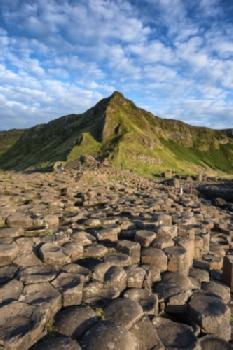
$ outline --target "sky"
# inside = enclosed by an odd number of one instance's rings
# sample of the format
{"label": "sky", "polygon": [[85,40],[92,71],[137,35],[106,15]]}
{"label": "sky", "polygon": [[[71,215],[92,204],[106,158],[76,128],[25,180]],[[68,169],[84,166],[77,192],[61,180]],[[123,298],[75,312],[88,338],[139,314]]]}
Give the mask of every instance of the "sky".
{"label": "sky", "polygon": [[102,98],[110,95],[113,91],[118,90],[141,107],[161,117],[179,119],[191,124],[217,128],[233,128],[233,0],[0,0],[0,129],[25,128],[71,113],[82,113]]}

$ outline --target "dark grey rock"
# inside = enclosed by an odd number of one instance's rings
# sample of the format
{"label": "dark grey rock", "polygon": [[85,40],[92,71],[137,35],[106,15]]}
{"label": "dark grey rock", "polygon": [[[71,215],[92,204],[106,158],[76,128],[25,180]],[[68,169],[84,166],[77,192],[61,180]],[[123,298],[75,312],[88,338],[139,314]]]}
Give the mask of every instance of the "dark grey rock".
{"label": "dark grey rock", "polygon": [[205,336],[200,339],[199,342],[201,350],[232,350],[232,345],[224,340],[215,336],[211,336]]}
{"label": "dark grey rock", "polygon": [[130,329],[134,323],[140,319],[143,315],[143,310],[139,303],[130,299],[126,298],[119,298],[111,302],[109,306],[105,309],[104,314],[105,319],[114,322],[116,325],[121,326],[127,329]]}
{"label": "dark grey rock", "polygon": [[231,298],[230,292],[230,288],[220,283],[214,282],[215,281],[212,281],[208,282],[203,282],[201,286],[202,288],[202,290],[204,290],[206,294],[211,295],[217,296],[221,298],[222,299],[224,303],[228,304],[230,302]]}
{"label": "dark grey rock", "polygon": [[0,284],[2,284],[8,282],[12,279],[13,279],[16,274],[18,270],[18,268],[17,266],[12,264],[13,265],[9,265],[2,267],[0,267]]}
{"label": "dark grey rock", "polygon": [[28,349],[34,344],[41,338],[46,334],[45,329],[46,319],[43,314],[38,307],[32,306],[24,303],[18,302],[14,302],[0,308],[0,344],[7,350],[17,350]]}
{"label": "dark grey rock", "polygon": [[197,339],[194,334],[191,327],[181,323],[177,323],[165,318],[158,318],[154,320],[154,324],[160,339],[164,345],[166,349],[170,350],[174,349],[175,350],[198,350]]}
{"label": "dark grey rock", "polygon": [[53,337],[46,337],[44,338],[34,346],[33,347],[31,350],[81,350],[81,348],[77,341],[74,340],[68,337],[63,336],[59,334],[55,335],[51,336]]}
{"label": "dark grey rock", "polygon": [[99,320],[96,314],[93,309],[88,306],[70,306],[59,311],[55,318],[55,327],[58,332],[66,336],[69,336],[74,338],[78,338],[81,336],[91,327]]}
{"label": "dark grey rock", "polygon": [[116,325],[114,323],[107,321],[99,321],[94,327],[90,328],[90,330],[86,332],[84,336],[80,342],[83,350],[111,350],[115,349],[120,350],[140,350],[137,341],[133,335],[124,328]]}
{"label": "dark grey rock", "polygon": [[230,340],[231,335],[230,320],[230,311],[226,304],[218,297],[206,295],[198,292],[193,295],[189,304],[189,315],[193,321],[199,325],[204,332],[215,335],[226,340]]}
{"label": "dark grey rock", "polygon": [[155,327],[149,319],[148,317],[143,317],[143,318],[133,325],[134,326],[130,329],[130,333],[133,334],[137,341],[140,350],[149,350],[153,348],[154,350],[154,348],[158,350],[165,350],[164,346],[159,338]]}

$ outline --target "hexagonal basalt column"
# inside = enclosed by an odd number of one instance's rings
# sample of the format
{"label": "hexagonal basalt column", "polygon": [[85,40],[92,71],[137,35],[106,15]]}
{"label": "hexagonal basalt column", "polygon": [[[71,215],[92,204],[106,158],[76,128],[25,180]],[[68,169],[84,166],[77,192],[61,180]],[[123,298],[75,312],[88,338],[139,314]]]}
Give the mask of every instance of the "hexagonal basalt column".
{"label": "hexagonal basalt column", "polygon": [[233,255],[228,255],[224,257],[223,262],[223,279],[226,284],[230,287],[232,293],[233,291]]}
{"label": "hexagonal basalt column", "polygon": [[164,251],[167,256],[168,263],[167,270],[171,272],[178,272],[178,273],[187,275],[188,274],[189,266],[187,263],[186,256],[186,249],[182,247],[176,246],[173,247],[165,248]]}
{"label": "hexagonal basalt column", "polygon": [[206,295],[197,291],[192,297],[189,306],[189,315],[193,321],[201,327],[202,331],[208,334],[212,334],[220,337],[226,340],[230,340],[231,335],[230,318],[230,310],[224,302],[218,297],[211,295]]}
{"label": "hexagonal basalt column", "polygon": [[165,253],[160,249],[150,247],[148,248],[144,248],[142,251],[141,258],[142,264],[144,264],[151,265],[156,267],[161,271],[166,271],[167,269],[167,257]]}

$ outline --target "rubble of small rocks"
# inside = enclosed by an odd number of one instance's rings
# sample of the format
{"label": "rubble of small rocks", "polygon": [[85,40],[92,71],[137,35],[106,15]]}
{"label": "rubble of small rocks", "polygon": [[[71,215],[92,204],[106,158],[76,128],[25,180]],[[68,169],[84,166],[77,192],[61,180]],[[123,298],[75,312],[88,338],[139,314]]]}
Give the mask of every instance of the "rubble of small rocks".
{"label": "rubble of small rocks", "polygon": [[169,185],[155,180],[145,179],[126,171],[117,171],[108,168],[84,170],[81,176],[75,169],[52,173],[0,173],[0,349],[11,350],[61,350],[112,350],[187,350],[232,349],[233,333],[233,304],[232,300],[233,284],[233,219],[230,211],[213,205],[207,200],[199,198],[197,191],[180,193],[177,183]]}

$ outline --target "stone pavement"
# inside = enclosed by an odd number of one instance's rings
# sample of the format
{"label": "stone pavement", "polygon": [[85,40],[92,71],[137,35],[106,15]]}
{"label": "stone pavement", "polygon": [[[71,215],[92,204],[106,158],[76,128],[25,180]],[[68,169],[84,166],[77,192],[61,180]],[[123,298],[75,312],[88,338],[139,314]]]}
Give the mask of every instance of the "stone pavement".
{"label": "stone pavement", "polygon": [[78,349],[99,350],[111,350],[214,349],[231,349],[233,308],[231,300],[233,289],[233,219],[231,213],[213,205],[207,200],[200,199],[196,191],[180,195],[173,186],[168,186],[153,180],[144,179],[129,172],[115,172],[109,169],[105,171],[97,170],[84,171],[81,175],[71,170],[61,173],[0,173],[0,349],[11,350],[40,350],[53,349],[74,350]]}

